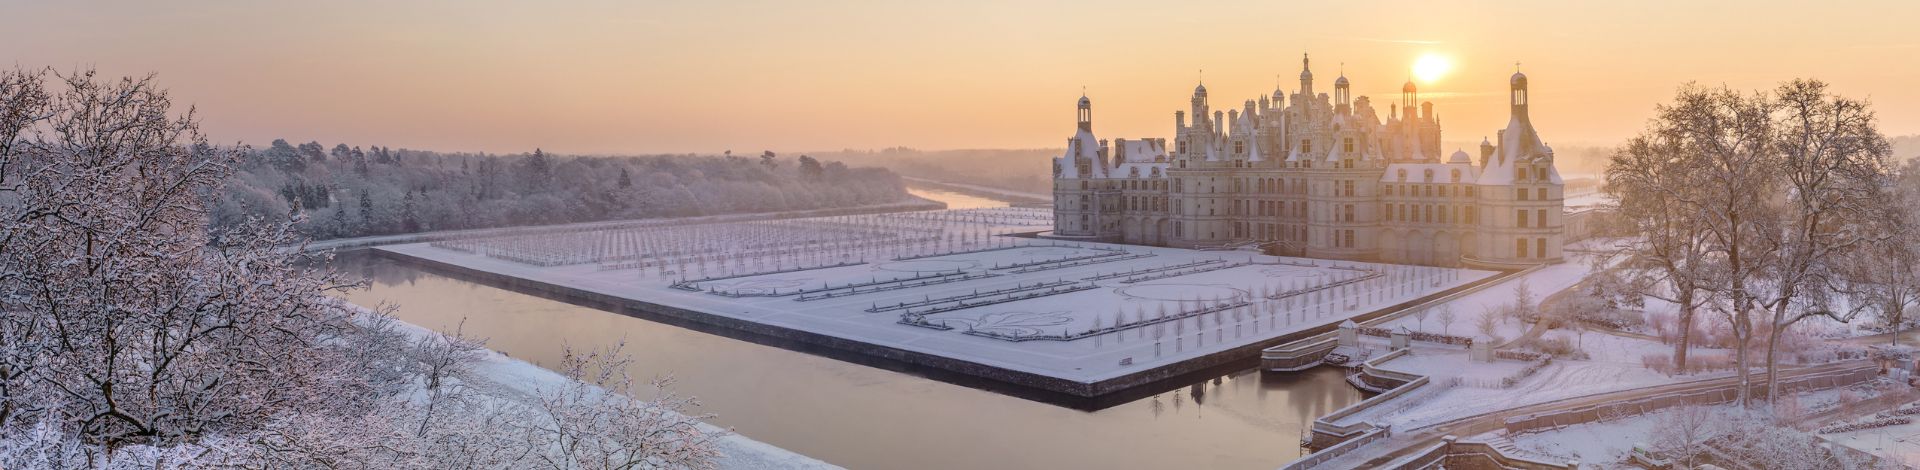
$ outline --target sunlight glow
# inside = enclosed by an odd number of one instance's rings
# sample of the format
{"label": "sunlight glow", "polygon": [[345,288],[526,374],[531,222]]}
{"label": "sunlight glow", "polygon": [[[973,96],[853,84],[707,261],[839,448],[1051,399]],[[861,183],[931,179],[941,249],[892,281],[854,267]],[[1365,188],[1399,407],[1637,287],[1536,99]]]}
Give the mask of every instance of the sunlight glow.
{"label": "sunlight glow", "polygon": [[1412,73],[1419,81],[1431,83],[1445,76],[1452,68],[1452,62],[1445,57],[1434,53],[1428,53],[1418,58],[1412,66]]}

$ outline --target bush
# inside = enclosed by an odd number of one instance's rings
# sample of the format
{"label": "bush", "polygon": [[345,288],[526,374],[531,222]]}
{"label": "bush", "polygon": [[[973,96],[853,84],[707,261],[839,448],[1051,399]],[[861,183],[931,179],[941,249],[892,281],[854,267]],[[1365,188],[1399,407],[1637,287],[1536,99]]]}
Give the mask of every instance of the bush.
{"label": "bush", "polygon": [[1565,338],[1543,338],[1534,341],[1531,346],[1535,350],[1558,358],[1577,359],[1586,359],[1590,357],[1587,353],[1577,348],[1572,341]]}

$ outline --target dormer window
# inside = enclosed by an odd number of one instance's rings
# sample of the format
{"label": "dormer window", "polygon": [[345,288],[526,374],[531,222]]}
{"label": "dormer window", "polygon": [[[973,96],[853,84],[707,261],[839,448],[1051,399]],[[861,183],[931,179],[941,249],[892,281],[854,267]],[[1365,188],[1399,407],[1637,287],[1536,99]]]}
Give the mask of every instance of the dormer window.
{"label": "dormer window", "polygon": [[1241,154],[1245,153],[1245,145],[1244,141],[1235,141],[1234,152],[1237,154]]}
{"label": "dormer window", "polygon": [[1302,140],[1301,145],[1301,153],[1312,153],[1312,146],[1310,138],[1309,140]]}
{"label": "dormer window", "polygon": [[1343,144],[1343,152],[1350,153],[1354,152],[1354,146],[1353,139],[1349,137],[1344,139]]}

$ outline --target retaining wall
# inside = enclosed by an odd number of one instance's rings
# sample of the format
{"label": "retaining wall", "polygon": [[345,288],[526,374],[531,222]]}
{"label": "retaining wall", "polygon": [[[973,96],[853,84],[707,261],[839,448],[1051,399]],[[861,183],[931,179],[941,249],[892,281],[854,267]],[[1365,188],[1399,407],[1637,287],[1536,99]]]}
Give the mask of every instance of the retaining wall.
{"label": "retaining wall", "polygon": [[[1515,416],[1505,419],[1504,427],[1510,435],[1554,429],[1561,427],[1653,412],[1676,406],[1721,404],[1737,400],[1739,388],[1737,384],[1705,390],[1678,392],[1629,401],[1569,409],[1555,412]],[[1871,380],[1878,376],[1878,367],[1868,366],[1781,380],[1782,390],[1787,393],[1825,389],[1851,385]],[[1766,385],[1762,379],[1752,384],[1751,393],[1758,398],[1766,394]]]}

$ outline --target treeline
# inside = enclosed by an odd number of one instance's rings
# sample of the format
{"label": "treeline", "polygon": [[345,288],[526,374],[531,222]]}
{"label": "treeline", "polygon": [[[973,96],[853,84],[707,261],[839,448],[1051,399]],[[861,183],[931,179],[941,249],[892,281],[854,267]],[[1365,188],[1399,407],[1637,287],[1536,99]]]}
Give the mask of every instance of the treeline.
{"label": "treeline", "polygon": [[556,156],[537,149],[525,154],[446,153],[337,144],[329,148],[315,141],[296,145],[277,139],[265,148],[248,149],[240,170],[212,197],[211,216],[214,227],[233,227],[251,217],[271,219],[297,215],[304,216],[295,226],[316,239],[420,232],[424,231],[844,207],[900,201],[908,196],[899,177],[886,169],[850,167],[805,156],[790,158],[766,152],[754,157],[678,155],[626,157]]}

